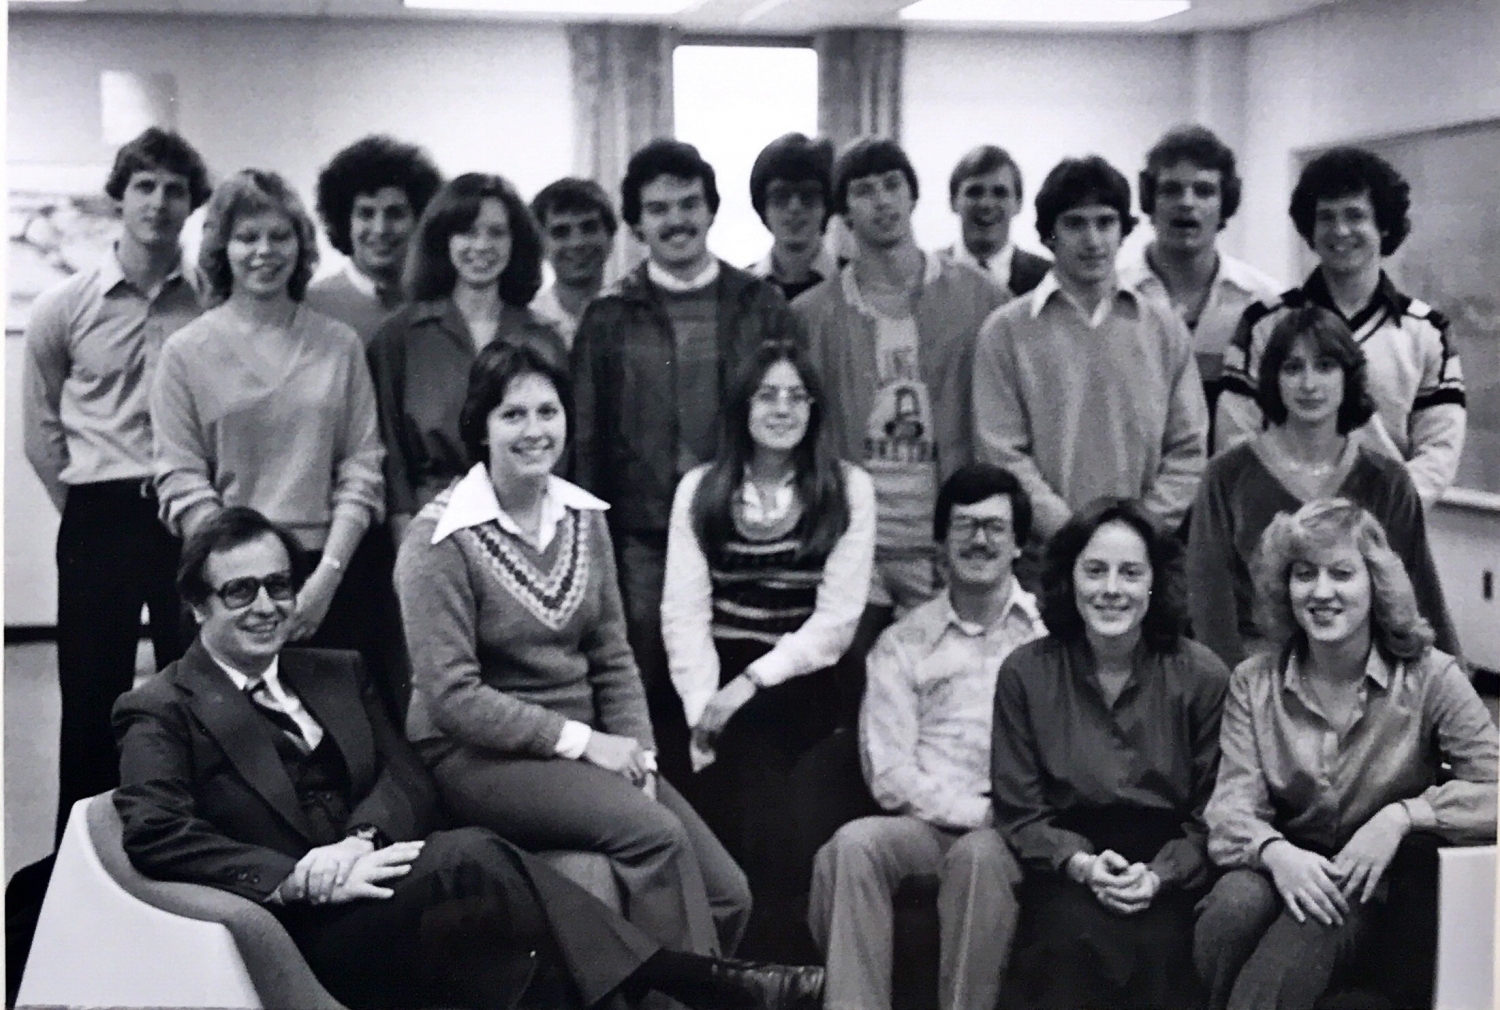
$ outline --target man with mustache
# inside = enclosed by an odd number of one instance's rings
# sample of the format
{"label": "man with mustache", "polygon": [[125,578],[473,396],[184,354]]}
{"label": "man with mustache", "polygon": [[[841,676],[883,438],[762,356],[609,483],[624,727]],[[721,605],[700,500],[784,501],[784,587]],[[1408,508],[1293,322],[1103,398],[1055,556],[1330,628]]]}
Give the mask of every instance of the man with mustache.
{"label": "man with mustache", "polygon": [[831,191],[832,142],[826,139],[811,140],[801,133],[789,133],[771,142],[757,157],[750,174],[751,203],[773,237],[773,247],[764,259],[749,268],[750,272],[777,285],[789,302],[834,274],[836,267],[823,242],[830,213]]}
{"label": "man with mustache", "polygon": [[602,187],[592,180],[566,177],[547,185],[532,199],[531,208],[541,230],[546,257],[555,279],[539,291],[530,304],[531,311],[557,328],[566,345],[571,348],[584,309],[602,290],[606,264],[613,247],[618,224],[614,209]]}
{"label": "man with mustache", "polygon": [[200,154],[179,135],[151,127],[119,150],[104,190],[119,205],[122,227],[114,248],[98,267],[80,272],[35,301],[27,328],[23,386],[23,425],[26,456],[62,516],[56,548],[58,571],[57,648],[62,709],[57,834],[59,838],[75,801],[111,788],[117,781],[118,766],[110,732],[110,706],[132,684],[143,603],[147,606],[157,668],[179,657],[178,603],[172,581],[180,544],[157,519],[148,399],[159,352],[167,337],[200,315],[194,273],[182,263],[179,239],[185,220],[211,194],[206,168]]}
{"label": "man with mustache", "polygon": [[1171,306],[1119,285],[1114,262],[1122,239],[1133,228],[1129,185],[1124,176],[1101,157],[1064,160],[1050,172],[1036,198],[1037,231],[1056,258],[1053,270],[1031,294],[1011,302],[984,323],[975,357],[973,399],[978,456],[1014,471],[1032,499],[1040,540],[1052,536],[1080,506],[1102,495],[1136,498],[1168,529],[1177,529],[1194,497],[1204,466],[1208,417],[1189,332]]}
{"label": "man with mustache", "polygon": [[954,471],[940,491],[931,528],[947,573],[948,591],[916,608],[884,632],[869,656],[868,687],[860,713],[860,739],[865,778],[885,814],[847,822],[816,855],[808,924],[827,957],[826,1010],[886,1010],[891,1006],[892,896],[907,876],[938,875],[940,932],[939,1007],[943,1010],[995,1010],[1017,920],[1020,866],[996,830],[989,796],[991,728],[996,679],[1001,663],[1014,648],[1046,634],[1034,596],[1021,589],[1010,568],[1029,532],[1031,513],[1028,497],[1013,474],[986,464],[970,464]]}
{"label": "man with mustache", "polygon": [[1455,480],[1466,434],[1466,394],[1459,356],[1452,342],[1448,318],[1428,304],[1398,289],[1382,267],[1383,259],[1396,253],[1411,229],[1409,184],[1391,164],[1372,152],[1344,146],[1319,155],[1305,166],[1293,191],[1289,211],[1298,232],[1318,258],[1318,265],[1300,287],[1247,309],[1225,355],[1224,388],[1216,415],[1219,453],[1262,430],[1262,415],[1256,399],[1260,357],[1272,330],[1284,315],[1310,303],[1334,311],[1349,327],[1364,353],[1368,388],[1378,407],[1375,417],[1357,432],[1371,445],[1404,462],[1424,504],[1433,504]]}
{"label": "man with mustache", "polygon": [[647,260],[587,306],[572,351],[574,383],[574,480],[607,501],[630,640],[645,686],[663,774],[680,787],[688,782],[688,732],[680,700],[670,682],[660,620],[668,522],[675,488],[683,474],[716,457],[718,416],[727,384],[765,341],[804,342],[802,330],[777,287],[719,260],[707,247],[707,236],[720,202],[714,170],[691,144],[666,139],[653,141],[631,156],[622,187],[622,218],[650,253]]}
{"label": "man with mustache", "polygon": [[956,262],[965,263],[989,274],[1014,297],[1030,292],[1043,278],[1051,265],[1050,260],[1019,248],[1011,240],[1010,227],[1023,199],[1023,184],[1019,168],[1007,151],[994,145],[980,145],[963,156],[952,171],[949,182],[950,206],[960,220],[961,238],[941,254]]}
{"label": "man with mustache", "polygon": [[331,244],[348,259],[344,270],[314,280],[307,288],[304,305],[353,327],[368,346],[382,322],[404,302],[401,280],[409,242],[423,211],[444,180],[425,150],[387,136],[375,135],[360,139],[337,153],[320,173],[317,182],[317,209]]}
{"label": "man with mustache", "polygon": [[136,869],[150,877],[212,886],[265,905],[286,929],[313,972],[334,998],[356,1010],[442,1006],[571,1010],[605,1002],[617,991],[634,1000],[653,988],[693,1007],[810,1010],[817,1006],[822,970],[731,962],[669,951],[542,862],[482,828],[442,829],[438,789],[405,738],[393,728],[355,652],[285,649],[296,601],[295,540],[252,508],[223,508],[193,531],[184,545],[178,585],[198,624],[198,636],[181,660],[117,702],[113,720],[120,744],[120,786],[112,797],[123,826],[122,845]]}
{"label": "man with mustache", "polygon": [[1242,314],[1252,304],[1272,301],[1281,287],[1257,269],[1219,250],[1217,238],[1239,207],[1242,189],[1234,154],[1210,129],[1192,124],[1171,130],[1151,149],[1139,178],[1139,204],[1153,225],[1154,239],[1138,252],[1122,255],[1118,268],[1121,286],[1171,303],[1193,336],[1194,350],[1211,418],[1221,387],[1225,349],[1235,334]]}
{"label": "man with mustache", "polygon": [[[875,484],[877,508],[875,569],[866,610],[849,652],[860,657],[891,619],[930,599],[937,590],[934,547],[929,536],[939,483],[973,458],[971,376],[975,337],[983,321],[1007,296],[991,277],[917,248],[910,219],[919,193],[916,173],[901,146],[889,139],[868,137],[855,141],[840,154],[833,168],[833,211],[841,215],[856,244],[855,256],[833,279],[798,298],[794,308],[808,329],[812,360],[823,378],[828,428],[840,456],[867,469]],[[862,682],[844,685],[843,718],[851,722],[863,691]]]}

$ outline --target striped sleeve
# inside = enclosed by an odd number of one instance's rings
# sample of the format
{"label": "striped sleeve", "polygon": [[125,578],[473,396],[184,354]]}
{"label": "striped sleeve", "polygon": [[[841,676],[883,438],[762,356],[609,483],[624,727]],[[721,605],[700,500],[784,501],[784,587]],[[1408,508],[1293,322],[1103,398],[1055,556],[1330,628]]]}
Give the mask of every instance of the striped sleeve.
{"label": "striped sleeve", "polygon": [[1216,456],[1258,433],[1263,428],[1263,417],[1258,400],[1258,374],[1259,360],[1271,328],[1286,300],[1284,296],[1275,303],[1254,302],[1245,310],[1235,334],[1225,351],[1222,392],[1217,402],[1214,424],[1214,452]]}
{"label": "striped sleeve", "polygon": [[1442,314],[1420,301],[1413,300],[1402,323],[1416,332],[1418,349],[1421,356],[1421,377],[1408,420],[1409,456],[1406,466],[1425,504],[1436,501],[1456,477],[1466,433],[1466,396],[1460,360],[1453,346],[1448,321]]}

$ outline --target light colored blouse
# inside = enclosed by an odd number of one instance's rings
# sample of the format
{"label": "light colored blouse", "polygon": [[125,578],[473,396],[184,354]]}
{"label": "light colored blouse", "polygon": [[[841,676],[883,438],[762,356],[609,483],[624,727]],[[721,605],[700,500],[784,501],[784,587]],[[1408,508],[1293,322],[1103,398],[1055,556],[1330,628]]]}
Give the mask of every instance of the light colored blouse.
{"label": "light colored blouse", "polygon": [[[850,523],[827,557],[817,590],[814,613],[797,630],[781,637],[770,652],[755,662],[759,679],[766,688],[834,665],[849,646],[867,599],[873,563],[875,524],[874,488],[868,473],[857,467],[843,464],[844,483]],[[712,638],[713,590],[708,560],[693,526],[692,505],[698,488],[711,463],[692,469],[677,486],[670,520],[661,611],[663,635],[672,681],[683,701],[688,725],[696,725],[720,683],[720,661]]]}
{"label": "light colored blouse", "polygon": [[246,345],[223,309],[213,310],[171,335],[161,351],[150,399],[154,446],[154,471],[162,518],[173,534],[182,535],[182,516],[201,503],[249,506],[290,530],[304,549],[321,550],[336,514],[354,514],[362,526],[384,518],[383,449],[379,436],[374,392],[360,340],[350,327],[301,306],[290,321],[296,349],[287,359],[268,362]]}

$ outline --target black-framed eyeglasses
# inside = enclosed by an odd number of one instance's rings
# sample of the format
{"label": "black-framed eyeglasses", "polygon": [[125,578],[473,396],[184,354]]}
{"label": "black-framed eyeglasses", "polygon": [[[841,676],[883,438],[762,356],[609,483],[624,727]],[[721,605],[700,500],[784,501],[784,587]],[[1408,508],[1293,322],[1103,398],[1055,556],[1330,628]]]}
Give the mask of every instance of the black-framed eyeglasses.
{"label": "black-framed eyeglasses", "polygon": [[949,526],[950,532],[961,539],[973,539],[981,530],[989,540],[999,539],[1010,534],[1011,528],[1009,521],[999,517],[975,518],[960,516],[952,519]]}
{"label": "black-framed eyeglasses", "polygon": [[264,588],[268,597],[273,601],[284,602],[295,599],[296,586],[290,573],[276,572],[262,578],[249,576],[231,579],[212,591],[228,608],[237,609],[249,606]]}

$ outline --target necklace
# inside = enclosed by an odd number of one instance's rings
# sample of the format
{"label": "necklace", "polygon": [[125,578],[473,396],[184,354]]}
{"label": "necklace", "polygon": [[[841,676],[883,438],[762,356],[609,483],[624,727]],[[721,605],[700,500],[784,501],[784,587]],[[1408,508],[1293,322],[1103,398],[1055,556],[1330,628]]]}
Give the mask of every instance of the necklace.
{"label": "necklace", "polygon": [[1336,461],[1326,461],[1317,463],[1300,461],[1288,456],[1284,461],[1287,468],[1297,473],[1310,477],[1324,477],[1333,471]]}

